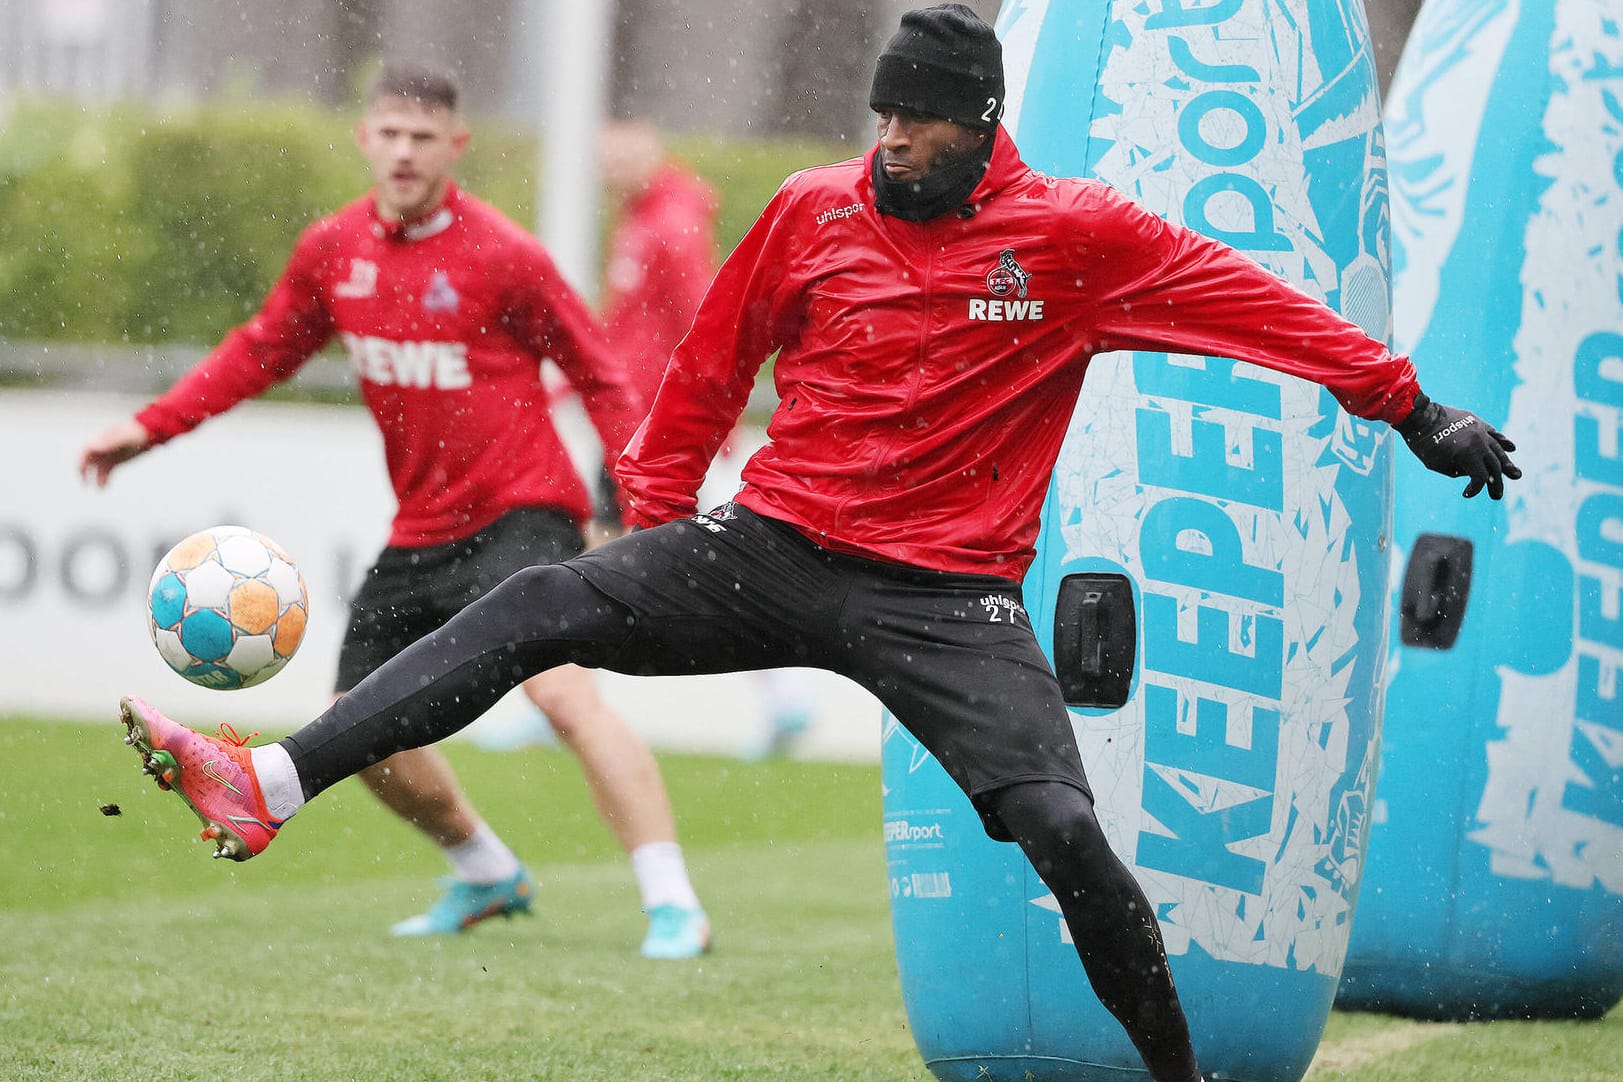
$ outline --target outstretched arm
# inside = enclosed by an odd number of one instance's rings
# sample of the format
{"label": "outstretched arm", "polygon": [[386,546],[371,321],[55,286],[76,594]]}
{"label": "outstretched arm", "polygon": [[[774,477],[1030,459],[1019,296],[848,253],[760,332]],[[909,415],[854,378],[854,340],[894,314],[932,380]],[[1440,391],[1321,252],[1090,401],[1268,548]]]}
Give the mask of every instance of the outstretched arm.
{"label": "outstretched arm", "polygon": [[147,429],[136,420],[128,419],[112,425],[87,443],[81,454],[78,468],[82,481],[92,482],[98,487],[105,487],[114,468],[138,456],[152,446],[152,438]]}
{"label": "outstretched arm", "polygon": [[1109,189],[1098,185],[1091,193],[1098,201],[1082,208],[1081,253],[1103,281],[1105,298],[1098,312],[1099,349],[1146,349],[1220,355],[1254,363],[1321,383],[1353,414],[1394,425],[1424,466],[1447,476],[1471,478],[1463,494],[1469,498],[1485,488],[1493,499],[1502,498],[1505,478],[1518,479],[1522,473],[1507,456],[1514,444],[1468,411],[1442,406],[1421,393],[1413,365],[1319,302],[1232,248],[1160,218]]}
{"label": "outstretched arm", "polygon": [[249,322],[233,330],[221,344],[163,394],[130,419],[113,425],[86,443],[77,466],[82,479],[104,488],[116,467],[291,376],[331,336],[332,328],[313,278],[316,251],[308,231],[301,238],[288,265],[258,313]]}
{"label": "outstretched arm", "polygon": [[522,261],[513,273],[508,309],[516,323],[516,334],[538,357],[551,358],[577,393],[603,445],[605,468],[617,458],[642,417],[645,408],[625,371],[623,359],[613,353],[585,302],[561,274],[549,254],[537,243],[527,241],[515,255]]}

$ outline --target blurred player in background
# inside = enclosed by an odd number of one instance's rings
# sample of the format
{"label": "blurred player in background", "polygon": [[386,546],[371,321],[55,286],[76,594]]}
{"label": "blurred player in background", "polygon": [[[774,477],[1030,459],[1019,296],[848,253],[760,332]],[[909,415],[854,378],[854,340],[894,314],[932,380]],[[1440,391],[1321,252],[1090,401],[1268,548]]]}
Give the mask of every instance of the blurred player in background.
{"label": "blurred player in background", "polygon": [[[369,194],[304,230],[281,278],[257,314],[151,405],[92,439],[81,454],[80,474],[102,486],[116,466],[285,380],[334,337],[341,339],[383,439],[385,458],[399,506],[388,542],[354,599],[339,661],[336,697],[517,570],[578,555],[592,502],[552,423],[540,369],[543,357],[555,361],[579,393],[611,461],[618,454],[645,412],[642,398],[539,242],[484,203],[459,190],[450,176],[468,141],[455,83],[442,73],[390,66],[372,83],[356,135],[375,182]],[[641,950],[650,957],[689,958],[708,948],[709,924],[690,883],[663,781],[650,751],[600,696],[591,673],[569,665],[524,681],[524,690],[579,760],[598,812],[629,853],[650,925]],[[529,911],[536,883],[512,851],[477,814],[441,753],[420,746],[368,764],[359,774],[378,799],[441,846],[455,871],[443,896],[426,912],[394,925],[396,935],[453,934],[493,916]]]}
{"label": "blurred player in background", "polygon": [[[600,175],[613,203],[614,225],[608,240],[600,316],[614,352],[622,359],[645,404],[651,404],[671,354],[688,330],[717,269],[716,221],[720,203],[711,186],[670,157],[658,130],[644,120],[620,120],[607,123],[599,137]],[[767,734],[745,752],[745,758],[762,759],[786,755],[810,724],[815,707],[806,680],[794,669],[771,669],[757,674],[767,717]],[[731,498],[735,487],[713,493],[715,504]]]}

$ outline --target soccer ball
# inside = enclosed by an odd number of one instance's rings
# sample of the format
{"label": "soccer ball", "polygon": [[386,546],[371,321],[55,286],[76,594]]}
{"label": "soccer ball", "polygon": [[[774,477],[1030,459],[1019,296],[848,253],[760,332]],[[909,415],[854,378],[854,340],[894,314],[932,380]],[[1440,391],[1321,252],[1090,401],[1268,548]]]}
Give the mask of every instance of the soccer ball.
{"label": "soccer ball", "polygon": [[152,577],[149,590],[149,630],[160,655],[172,669],[191,682],[214,690],[232,690],[261,684],[282,669],[296,651],[304,634],[308,610],[307,588],[297,567],[281,546],[247,527],[226,525],[206,529],[181,540],[161,560]]}

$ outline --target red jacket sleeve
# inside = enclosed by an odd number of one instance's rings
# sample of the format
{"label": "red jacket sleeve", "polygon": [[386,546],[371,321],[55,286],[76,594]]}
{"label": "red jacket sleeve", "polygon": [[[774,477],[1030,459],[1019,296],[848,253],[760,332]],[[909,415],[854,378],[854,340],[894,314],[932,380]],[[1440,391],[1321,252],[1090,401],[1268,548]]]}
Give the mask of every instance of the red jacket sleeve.
{"label": "red jacket sleeve", "polygon": [[1085,271],[1100,294],[1097,350],[1161,350],[1237,358],[1324,385],[1350,413],[1394,424],[1409,415],[1419,389],[1414,367],[1406,356],[1396,356],[1349,321],[1232,248],[1164,220],[1103,185],[1091,185],[1098,203],[1078,208]]}
{"label": "red jacket sleeve", "polygon": [[321,256],[319,242],[311,229],[301,236],[287,265],[259,311],[248,322],[232,331],[221,344],[175,383],[167,392],[136,414],[136,420],[146,428],[155,443],[165,442],[290,377],[330,339],[335,329],[320,297],[317,274]]}
{"label": "red jacket sleeve", "polygon": [[537,242],[524,245],[528,266],[517,269],[510,277],[519,291],[511,305],[516,322],[515,337],[539,355],[556,363],[577,393],[603,444],[605,465],[615,462],[642,416],[642,406],[620,360],[611,351],[584,301],[565,279],[543,247]]}
{"label": "red jacket sleeve", "polygon": [[783,217],[790,200],[785,187],[777,194],[720,269],[700,303],[691,328],[674,351],[649,413],[617,465],[616,473],[628,497],[627,520],[636,525],[651,526],[695,513],[697,493],[709,466],[744,408],[760,366],[794,334],[796,297],[788,282],[791,249]]}

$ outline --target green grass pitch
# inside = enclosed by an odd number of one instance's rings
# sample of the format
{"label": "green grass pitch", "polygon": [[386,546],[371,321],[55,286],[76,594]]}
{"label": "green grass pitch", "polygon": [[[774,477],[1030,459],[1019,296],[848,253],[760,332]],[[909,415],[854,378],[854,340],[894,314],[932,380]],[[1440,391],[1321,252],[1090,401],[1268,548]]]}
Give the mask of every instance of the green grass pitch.
{"label": "green grass pitch", "polygon": [[[489,922],[454,940],[392,941],[386,926],[430,902],[444,862],[350,782],[305,809],[266,855],[241,866],[212,861],[188,810],[141,775],[112,712],[100,725],[0,720],[0,1079],[303,1079],[812,1080],[927,1082],[900,1005],[885,889],[877,767],[662,757],[693,874],[716,928],[715,952],[697,963],[649,963],[635,953],[643,925],[628,867],[590,808],[573,760],[548,748],[496,755],[455,743],[447,749],[475,802],[542,880],[534,918]],[[1309,1079],[1315,1082],[1597,1082],[1623,1077],[1623,1010],[1598,1023],[1423,1024],[1377,1016],[1335,1014]]]}

